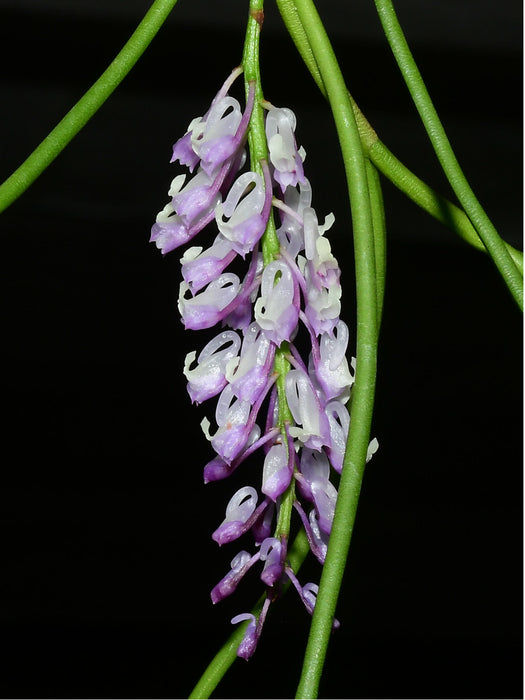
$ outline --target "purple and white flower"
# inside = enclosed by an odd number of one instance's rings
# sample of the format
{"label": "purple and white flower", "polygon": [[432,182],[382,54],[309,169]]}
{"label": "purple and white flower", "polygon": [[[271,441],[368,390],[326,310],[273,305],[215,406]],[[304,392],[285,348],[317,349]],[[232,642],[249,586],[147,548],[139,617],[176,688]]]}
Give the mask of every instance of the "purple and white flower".
{"label": "purple and white flower", "polygon": [[285,108],[276,108],[271,105],[266,118],[266,135],[270,161],[274,167],[274,178],[279,184],[283,192],[290,186],[294,187],[299,182],[304,182],[303,162],[306,155],[304,149],[298,149],[295,138],[296,118],[292,110]]}
{"label": "purple and white flower", "polygon": [[[347,362],[350,331],[340,317],[342,292],[339,266],[325,235],[336,219],[330,213],[320,225],[312,202],[312,189],[304,174],[305,151],[295,142],[296,118],[292,110],[263,103],[268,157],[245,169],[247,133],[255,100],[255,86],[249,83],[244,111],[229,91],[243,69],[235,69],[220,89],[206,114],[191,121],[185,134],[174,144],[172,160],[188,170],[174,177],[169,192],[170,201],[157,216],[150,238],[164,254],[188,243],[208,226],[213,232],[206,244],[189,246],[182,255],[178,307],[185,329],[208,329],[220,323],[221,329],[201,350],[188,353],[183,367],[191,402],[200,403],[217,397],[214,430],[206,417],[200,424],[215,454],[204,467],[204,483],[225,479],[235,472],[242,472],[257,453],[261,453],[262,475],[257,483],[239,488],[228,503],[224,519],[211,537],[222,546],[250,533],[255,551],[240,550],[231,561],[230,569],[211,591],[213,604],[232,594],[249,570],[260,566],[259,577],[268,592],[259,617],[247,612],[232,618],[232,624],[248,621],[237,655],[248,659],[255,651],[270,603],[278,597],[283,582],[291,580],[308,612],[313,613],[318,588],[313,582],[301,585],[286,559],[288,531],[277,530],[283,503],[300,518],[313,554],[322,565],[325,560],[337,499],[337,473],[342,470],[350,421],[347,405],[354,381],[355,361]],[[264,232],[280,245],[269,257]],[[367,459],[377,450],[377,440],[370,441]],[[311,341],[303,357],[299,348],[304,339]],[[278,218],[276,228],[270,229],[273,207]]]}

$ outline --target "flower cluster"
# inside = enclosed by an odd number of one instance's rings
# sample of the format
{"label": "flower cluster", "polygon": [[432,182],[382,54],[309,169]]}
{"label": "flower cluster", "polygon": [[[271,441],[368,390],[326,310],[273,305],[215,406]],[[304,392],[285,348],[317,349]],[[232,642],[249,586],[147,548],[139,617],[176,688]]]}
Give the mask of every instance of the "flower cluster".
{"label": "flower cluster", "polygon": [[[218,334],[200,351],[187,354],[184,370],[192,403],[200,403],[217,396],[214,426],[205,418],[201,426],[216,455],[204,468],[205,483],[229,477],[257,449],[264,454],[260,492],[252,486],[243,486],[233,495],[226,508],[225,518],[211,536],[220,545],[232,542],[250,531],[255,541],[255,553],[240,550],[231,561],[231,569],[210,593],[214,604],[233,593],[248,570],[258,562],[263,565],[259,576],[268,593],[259,619],[249,613],[236,616],[231,622],[249,621],[237,655],[248,659],[255,649],[269,605],[286,579],[293,583],[310,614],[315,604],[317,584],[301,585],[287,560],[287,534],[274,529],[283,499],[291,497],[315,557],[324,563],[338,493],[331,479],[331,469],[341,472],[350,419],[346,406],[353,382],[353,364],[346,360],[349,330],[340,318],[341,300],[340,270],[325,234],[335,220],[330,214],[321,225],[311,204],[312,191],[303,169],[305,153],[295,140],[296,118],[291,110],[264,103],[268,159],[260,162],[262,174],[246,169],[246,141],[254,99],[254,86],[250,83],[244,110],[227,92],[242,70],[238,68],[228,78],[204,116],[193,120],[184,136],[174,144],[172,161],[187,167],[192,176],[176,175],[169,191],[171,200],[157,216],[150,238],[164,254],[185,244],[214,221],[216,234],[209,248],[193,246],[184,251],[178,306],[185,328],[197,330],[221,324]],[[280,251],[264,264],[260,242],[275,207],[280,220],[275,232]],[[310,346],[305,361],[294,342],[301,326]],[[243,279],[227,269],[238,256],[245,261]],[[279,384],[275,357],[285,358],[288,370]]]}

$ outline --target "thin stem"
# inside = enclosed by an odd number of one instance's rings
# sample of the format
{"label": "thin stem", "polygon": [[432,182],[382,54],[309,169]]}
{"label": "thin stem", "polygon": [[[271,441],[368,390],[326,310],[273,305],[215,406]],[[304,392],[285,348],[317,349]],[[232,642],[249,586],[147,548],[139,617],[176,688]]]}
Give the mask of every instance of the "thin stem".
{"label": "thin stem", "polygon": [[311,48],[309,40],[302,23],[297,10],[295,0],[275,0],[287,29],[298,51],[322,94],[326,97],[326,91],[321,73],[317,62]]}
{"label": "thin stem", "polygon": [[9,206],[26,190],[53,161],[96,112],[130,71],[155,36],[178,0],[155,0],[139,25],[116,57],[100,77],[22,164],[0,187],[0,213]]}
{"label": "thin stem", "polygon": [[353,109],[338,63],[312,0],[295,0],[295,6],[322,78],[333,113],[345,166],[352,213],[355,256],[357,303],[357,355],[356,374],[352,400],[352,417],[332,529],[304,659],[302,673],[296,697],[305,698],[316,698],[332,627],[336,604],[341,584],[356,513],[357,505],[366,459],[373,410],[377,355],[377,302],[375,253],[373,223],[365,159]]}
{"label": "thin stem", "polygon": [[[355,102],[350,96],[359,130],[364,151],[379,171],[384,175],[403,193],[422,209],[459,236],[466,242],[481,251],[487,252],[486,248],[465,212],[433,189],[405,166],[387,147],[380,139]],[[326,97],[326,91],[307,37],[298,15],[294,0],[276,0],[284,22],[300,54],[322,94]],[[523,273],[523,253],[505,242],[505,246],[522,276]]]}
{"label": "thin stem", "polygon": [[[368,156],[377,169],[384,175],[403,193],[422,209],[453,232],[460,236],[468,244],[480,251],[487,252],[485,245],[477,233],[470,220],[464,211],[434,190],[406,167],[378,138],[368,151]],[[520,273],[523,274],[523,253],[505,242],[505,246]]]}
{"label": "thin stem", "polygon": [[[252,169],[260,168],[261,161],[268,161],[268,155],[263,108],[264,98],[261,82],[259,56],[260,35],[264,18],[264,0],[251,0],[243,57],[243,64],[246,89],[248,91],[250,82],[255,83],[255,103],[253,108],[248,131],[248,139]],[[276,352],[274,364],[274,370],[278,375],[277,381],[279,425],[283,439],[287,445],[288,438],[284,427],[286,422],[291,422],[292,416],[286,400],[285,381],[286,375],[291,366],[286,358],[289,352],[288,342],[283,342]],[[262,238],[263,263],[266,266],[280,254],[280,243],[276,233],[272,207],[267,226]],[[275,535],[288,537],[290,529],[290,521],[294,496],[294,480],[282,496]]]}
{"label": "thin stem", "polygon": [[523,280],[504,243],[471,188],[459,164],[424,83],[423,79],[411,53],[392,4],[391,0],[374,0],[386,36],[399,67],[445,174],[460,203],[486,247],[495,264],[506,281],[508,287],[519,307],[523,310]]}
{"label": "thin stem", "polygon": [[[237,627],[214,657],[189,695],[188,699],[202,699],[209,698],[212,693],[237,658],[237,650],[243,638],[248,622],[239,624]],[[260,598],[254,607],[251,611],[254,616],[258,618],[261,612],[266,595],[264,594]]]}
{"label": "thin stem", "polygon": [[385,290],[386,272],[386,220],[380,178],[377,170],[370,160],[366,159],[366,166],[368,181],[374,237],[374,255],[376,271],[377,320],[378,331],[381,323]]}
{"label": "thin stem", "polygon": [[[248,93],[250,81],[255,83],[255,100],[250,120],[248,135],[251,169],[261,174],[261,160],[268,160],[268,153],[265,132],[263,103],[264,99],[260,74],[259,59],[259,53],[260,35],[264,18],[264,0],[250,0],[250,7],[243,56],[243,63],[246,93]],[[280,246],[276,232],[272,208],[267,226],[261,242],[264,264],[266,265],[278,255]]]}

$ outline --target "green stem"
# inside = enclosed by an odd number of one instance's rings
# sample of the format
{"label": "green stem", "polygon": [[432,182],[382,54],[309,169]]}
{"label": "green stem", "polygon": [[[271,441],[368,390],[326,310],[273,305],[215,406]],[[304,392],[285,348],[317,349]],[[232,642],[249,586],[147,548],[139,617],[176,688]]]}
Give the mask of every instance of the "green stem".
{"label": "green stem", "polygon": [[0,213],[9,206],[24,192],[53,161],[102,105],[129,72],[143,53],[162,25],[178,0],[155,0],[135,31],[120,52],[100,77],[22,164],[0,187]]}
{"label": "green stem", "polygon": [[[241,624],[230,636],[224,645],[210,663],[188,697],[192,700],[209,698],[237,657],[237,649],[244,635],[246,624]],[[294,571],[298,572],[309,551],[309,544],[305,532],[301,529],[288,551],[288,560]],[[259,616],[266,594],[263,594],[251,612],[257,617]],[[289,581],[283,589],[283,596],[289,585]]]}
{"label": "green stem", "polygon": [[[248,623],[246,622],[238,625],[221,648],[214,657],[189,695],[188,699],[202,699],[209,698],[212,693],[237,658],[237,650],[243,638]],[[264,593],[250,612],[257,618],[259,618],[266,595]]]}
{"label": "green stem", "polygon": [[[264,98],[261,84],[259,54],[260,35],[264,18],[264,0],[251,0],[243,57],[245,88],[247,92],[251,83],[255,83],[255,101],[249,125],[248,138],[252,168],[261,173],[261,161],[268,161],[268,151],[266,139],[263,102]],[[276,350],[274,370],[278,375],[277,383],[279,424],[284,442],[288,440],[285,429],[285,423],[293,420],[287,403],[285,389],[285,377],[291,366],[286,358],[289,353],[289,347],[286,341]],[[294,493],[294,485],[293,481],[281,498],[275,536],[288,538]],[[268,223],[262,238],[263,261],[265,266],[280,254],[280,243],[276,233],[272,207]]]}
{"label": "green stem", "polygon": [[377,354],[377,306],[376,271],[373,223],[366,165],[355,116],[340,68],[312,0],[295,0],[295,7],[323,81],[332,110],[341,147],[346,173],[352,213],[355,256],[357,302],[357,354],[356,377],[352,392],[352,417],[332,529],[304,659],[302,673],[296,697],[307,698],[316,697],[332,626],[338,596],[341,585],[354,522],[369,440],[374,398]]}
{"label": "green stem", "polygon": [[[400,161],[393,154],[378,138],[368,150],[368,156],[378,170],[384,175],[403,193],[422,209],[453,232],[460,236],[468,244],[480,251],[487,252],[485,245],[481,239],[464,211],[434,190],[413,173]],[[523,253],[505,242],[506,248],[520,273],[523,274]]]}
{"label": "green stem", "polygon": [[[392,153],[380,139],[350,95],[364,151],[379,171],[384,175],[403,193],[421,208],[469,244],[480,251],[487,252],[486,248],[464,211],[438,193],[412,172],[399,160]],[[284,22],[299,52],[321,92],[326,98],[326,91],[315,59],[295,6],[295,0],[276,0]],[[522,276],[523,273],[523,253],[505,242],[505,246]]]}
{"label": "green stem", "polygon": [[459,201],[504,279],[518,306],[523,310],[523,280],[504,243],[473,192],[459,164],[427,90],[421,75],[411,53],[392,4],[391,0],[374,0],[387,39],[442,167]]}
{"label": "green stem", "polygon": [[296,7],[296,0],[275,0],[286,27],[299,53],[322,94],[326,97],[326,91],[321,73],[309,42],[307,34],[302,23]]}
{"label": "green stem", "polygon": [[385,290],[386,272],[386,228],[385,213],[380,178],[377,170],[370,160],[366,159],[366,166],[368,181],[374,238],[374,254],[376,273],[377,319],[378,332],[381,323]]}
{"label": "green stem", "polygon": [[[277,350],[274,363],[274,372],[278,373],[277,384],[278,416],[279,426],[284,444],[289,448],[286,426],[293,422],[293,417],[289,408],[286,396],[285,384],[286,376],[290,368],[290,363],[287,358],[290,352],[288,341],[284,341]],[[295,481],[293,478],[290,484],[280,498],[278,510],[278,517],[276,526],[274,536],[279,539],[284,536],[287,541],[289,537],[293,504],[295,497]]]}
{"label": "green stem", "polygon": [[[243,56],[245,88],[247,94],[251,82],[255,83],[255,101],[250,120],[248,135],[248,142],[250,154],[251,169],[262,175],[261,161],[268,160],[268,153],[265,132],[262,83],[260,75],[259,58],[260,33],[264,19],[264,0],[250,0],[250,7]],[[266,265],[278,255],[280,246],[275,227],[272,208],[266,229],[261,242],[264,264]]]}

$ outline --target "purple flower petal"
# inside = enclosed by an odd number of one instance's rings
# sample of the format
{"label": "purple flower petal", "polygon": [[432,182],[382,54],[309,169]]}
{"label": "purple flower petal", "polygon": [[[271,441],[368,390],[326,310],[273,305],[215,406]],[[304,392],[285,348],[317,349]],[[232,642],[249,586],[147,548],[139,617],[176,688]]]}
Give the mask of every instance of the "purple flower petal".
{"label": "purple flower petal", "polygon": [[212,538],[220,545],[234,540],[243,533],[245,524],[256,509],[257,501],[257,492],[253,487],[245,486],[240,489],[233,495],[228,504],[226,510],[225,519],[212,535]]}
{"label": "purple flower petal", "polygon": [[268,586],[273,586],[280,581],[284,571],[284,553],[280,540],[273,537],[269,537],[262,542],[260,552],[260,560],[264,562],[264,567],[260,577],[263,582]]}
{"label": "purple flower petal", "polygon": [[226,575],[212,590],[210,594],[213,605],[219,602],[233,593],[236,589],[240,581],[249,569],[259,558],[259,553],[253,557],[247,552],[242,549],[234,558],[231,562],[231,569]]}

